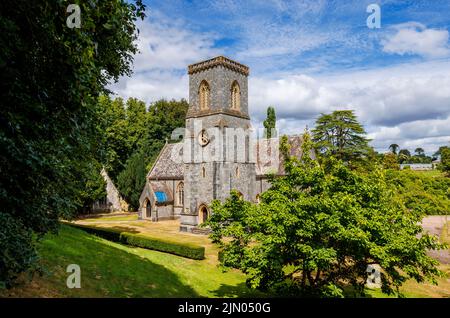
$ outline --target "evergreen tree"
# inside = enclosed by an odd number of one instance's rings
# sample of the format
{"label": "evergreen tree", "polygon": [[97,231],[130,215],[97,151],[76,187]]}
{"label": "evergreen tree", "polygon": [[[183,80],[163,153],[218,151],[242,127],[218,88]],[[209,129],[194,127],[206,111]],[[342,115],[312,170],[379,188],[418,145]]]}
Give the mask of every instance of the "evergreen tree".
{"label": "evergreen tree", "polygon": [[353,111],[349,110],[344,110],[340,111],[335,111],[330,114],[323,114],[317,119],[315,128],[312,130],[313,134],[313,139],[316,144],[318,151],[326,156],[333,156],[336,158],[347,162],[360,159],[367,154],[369,148],[368,143],[369,140],[365,137],[366,133],[363,127],[358,121]]}
{"label": "evergreen tree", "polygon": [[274,107],[269,106],[267,109],[267,116],[266,120],[264,120],[263,124],[265,129],[264,132],[264,136],[265,138],[269,138],[276,137],[276,130],[275,132],[276,126],[276,116]]}

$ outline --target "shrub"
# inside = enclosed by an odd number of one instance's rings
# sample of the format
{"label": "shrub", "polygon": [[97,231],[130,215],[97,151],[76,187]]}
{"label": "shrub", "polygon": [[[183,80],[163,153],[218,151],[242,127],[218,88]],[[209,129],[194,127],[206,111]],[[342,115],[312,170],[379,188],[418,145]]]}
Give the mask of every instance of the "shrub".
{"label": "shrub", "polygon": [[204,259],[204,254],[205,248],[201,246],[198,246],[185,243],[181,243],[159,239],[160,238],[153,238],[141,235],[132,234],[128,233],[122,233],[121,238],[126,244],[139,247],[156,250],[173,254],[193,259],[199,260]]}
{"label": "shrub", "polygon": [[404,201],[406,207],[412,211],[422,214],[433,215],[445,215],[449,213],[450,209],[450,179],[442,175],[432,176],[419,172],[409,170],[395,171],[391,170],[386,172],[386,178],[389,183],[394,185],[400,198]]}
{"label": "shrub", "polygon": [[204,259],[205,247],[187,243],[182,243],[145,236],[128,233],[113,229],[95,227],[71,223],[66,223],[69,225],[83,230],[91,234],[93,234],[108,240],[133,246],[169,253],[188,258],[199,260]]}
{"label": "shrub", "polygon": [[90,234],[92,234],[101,237],[110,241],[121,243],[121,231],[113,229],[104,228],[100,228],[91,226],[77,224],[71,223],[66,223],[67,225],[81,229]]}

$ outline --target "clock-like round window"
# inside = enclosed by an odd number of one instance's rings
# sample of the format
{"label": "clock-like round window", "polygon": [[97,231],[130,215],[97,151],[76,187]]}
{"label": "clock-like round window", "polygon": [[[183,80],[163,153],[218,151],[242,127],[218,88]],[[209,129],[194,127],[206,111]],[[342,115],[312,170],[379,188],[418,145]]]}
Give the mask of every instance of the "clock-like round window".
{"label": "clock-like round window", "polygon": [[198,137],[198,141],[201,146],[206,146],[209,142],[210,140],[208,135],[206,131],[204,130],[202,130],[199,135]]}

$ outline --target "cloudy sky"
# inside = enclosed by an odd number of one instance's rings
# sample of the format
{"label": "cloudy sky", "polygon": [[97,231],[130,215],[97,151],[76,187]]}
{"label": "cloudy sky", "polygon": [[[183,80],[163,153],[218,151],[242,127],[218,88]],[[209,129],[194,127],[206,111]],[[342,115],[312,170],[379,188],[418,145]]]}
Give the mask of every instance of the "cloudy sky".
{"label": "cloudy sky", "polygon": [[370,144],[383,153],[392,142],[412,151],[417,147],[422,147],[431,155],[440,145],[450,144],[450,0],[377,1],[381,8],[381,28],[368,28],[366,21],[370,14],[366,10],[375,0],[364,1],[336,0],[287,1],[277,0],[217,0],[213,1],[151,0],[147,5],[147,18],[140,24],[139,53],[135,58],[134,73],[131,78],[124,78],[110,87],[118,96],[139,98],[149,103],[160,98],[188,98],[187,65],[219,55],[225,55],[249,66],[251,74],[249,78],[249,103],[253,125],[260,128],[268,105],[276,107],[278,128],[284,133],[301,133],[306,125],[313,127],[315,119],[321,114],[338,109],[353,109],[373,140]]}

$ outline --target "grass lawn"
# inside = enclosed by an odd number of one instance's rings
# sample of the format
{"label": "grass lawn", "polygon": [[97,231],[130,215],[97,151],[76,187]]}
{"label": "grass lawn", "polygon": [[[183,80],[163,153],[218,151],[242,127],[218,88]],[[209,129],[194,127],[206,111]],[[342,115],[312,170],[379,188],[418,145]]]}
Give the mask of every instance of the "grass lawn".
{"label": "grass lawn", "polygon": [[[262,294],[249,290],[245,285],[245,278],[243,274],[237,271],[222,272],[218,267],[212,265],[206,260],[198,261],[159,252],[126,246],[108,241],[86,233],[81,230],[62,225],[59,236],[48,235],[40,245],[39,249],[43,264],[48,272],[42,277],[37,277],[29,284],[13,289],[7,293],[3,292],[0,296],[21,297],[230,297],[261,296]],[[70,264],[79,264],[81,269],[81,289],[70,289],[65,286],[68,275],[65,268]]]}
{"label": "grass lawn", "polygon": [[[29,284],[15,288],[6,293],[0,291],[0,297],[148,297],[252,297],[265,296],[261,293],[250,290],[245,286],[245,276],[239,271],[222,272],[217,266],[217,247],[212,244],[207,236],[178,232],[178,221],[153,222],[123,219],[124,216],[110,216],[101,218],[80,220],[77,223],[120,229],[124,231],[165,238],[181,242],[190,242],[205,247],[205,260],[198,261],[160,252],[122,245],[88,234],[78,229],[62,225],[59,236],[48,234],[39,247],[42,263],[47,270],[43,277],[37,277]],[[410,280],[401,289],[406,297],[450,297],[450,264],[439,266],[446,276],[438,279],[438,286],[427,283],[420,284]],[[81,268],[81,289],[70,289],[66,287],[67,272],[66,267],[70,264],[78,264]],[[442,231],[441,239],[450,244],[450,223]],[[377,290],[367,290],[368,297],[388,297]]]}

